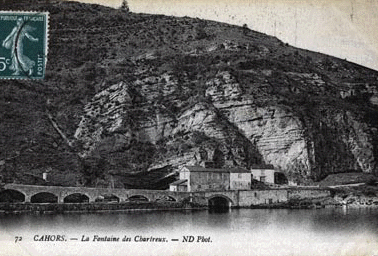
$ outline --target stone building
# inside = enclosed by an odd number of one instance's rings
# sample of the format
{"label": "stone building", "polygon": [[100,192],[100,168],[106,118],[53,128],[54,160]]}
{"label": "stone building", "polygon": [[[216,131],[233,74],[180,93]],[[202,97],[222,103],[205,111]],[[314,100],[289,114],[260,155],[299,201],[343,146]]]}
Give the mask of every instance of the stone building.
{"label": "stone building", "polygon": [[175,191],[184,192],[188,191],[188,183],[186,179],[182,179],[178,180],[170,184],[169,190],[171,191]]}
{"label": "stone building", "polygon": [[230,190],[250,190],[251,188],[251,184],[252,176],[250,171],[240,168],[231,168],[229,169],[230,175]]}
{"label": "stone building", "polygon": [[238,190],[247,190],[251,188],[251,172],[245,169],[239,168],[206,168],[199,166],[184,166],[180,171],[179,177],[179,181],[175,182],[170,185],[170,191],[215,191]]}
{"label": "stone building", "polygon": [[276,170],[274,168],[272,165],[262,165],[258,166],[252,166],[251,170],[252,178],[253,179],[257,180],[264,183],[275,184],[287,184],[287,179],[283,173]]}

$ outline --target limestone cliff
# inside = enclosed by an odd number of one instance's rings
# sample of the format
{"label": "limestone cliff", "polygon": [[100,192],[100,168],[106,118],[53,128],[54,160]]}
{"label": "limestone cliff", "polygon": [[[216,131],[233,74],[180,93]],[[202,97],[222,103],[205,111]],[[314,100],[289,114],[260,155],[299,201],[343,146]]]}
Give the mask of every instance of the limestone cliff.
{"label": "limestone cliff", "polygon": [[[274,104],[263,107],[258,105],[254,100],[243,93],[242,87],[228,71],[216,73],[205,82],[205,99],[194,100],[186,106],[182,106],[179,112],[175,114],[155,101],[162,95],[168,99],[179,89],[173,76],[164,75],[169,79],[151,77],[143,80],[138,80],[129,86],[122,82],[111,87],[95,95],[93,99],[85,108],[86,113],[80,123],[75,135],[86,147],[84,151],[89,154],[98,145],[110,143],[111,149],[108,153],[119,148],[119,145],[127,146],[133,136],[142,142],[149,142],[157,145],[162,153],[159,158],[152,162],[150,167],[169,165],[175,166],[203,164],[216,158],[215,151],[217,153],[218,166],[241,166],[249,168],[254,164],[266,163],[272,165],[286,173],[290,179],[302,182],[309,178],[319,179],[329,173],[355,170],[371,173],[375,171],[374,145],[371,132],[366,124],[358,121],[351,111],[330,110],[318,119],[307,117],[303,118],[302,113],[282,104]],[[133,112],[137,104],[133,106],[127,88],[134,88],[134,92],[143,96],[146,102],[156,108],[145,112],[143,117],[139,116],[135,118]],[[132,130],[128,122],[123,121],[128,118],[137,120],[137,126]],[[111,144],[108,140],[109,136],[118,136],[118,144]],[[313,83],[323,84],[315,74]],[[174,95],[172,98],[179,104],[183,104]],[[122,102],[114,109],[114,101]],[[157,94],[158,88],[163,88],[161,92]],[[92,129],[92,133],[82,133]],[[98,117],[92,114],[98,112]],[[107,140],[101,140],[105,136]],[[118,131],[123,131],[121,135]]]}

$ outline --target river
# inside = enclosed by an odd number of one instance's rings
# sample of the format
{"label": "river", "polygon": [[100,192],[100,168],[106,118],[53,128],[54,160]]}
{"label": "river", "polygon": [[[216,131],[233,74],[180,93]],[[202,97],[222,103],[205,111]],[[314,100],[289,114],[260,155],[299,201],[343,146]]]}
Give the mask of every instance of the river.
{"label": "river", "polygon": [[137,255],[378,255],[378,208],[353,209],[339,208],[328,208],[330,209],[302,210],[276,209],[272,210],[258,209],[234,209],[221,212],[210,212],[206,210],[196,211],[168,211],[92,214],[36,215],[0,215],[0,255]]}

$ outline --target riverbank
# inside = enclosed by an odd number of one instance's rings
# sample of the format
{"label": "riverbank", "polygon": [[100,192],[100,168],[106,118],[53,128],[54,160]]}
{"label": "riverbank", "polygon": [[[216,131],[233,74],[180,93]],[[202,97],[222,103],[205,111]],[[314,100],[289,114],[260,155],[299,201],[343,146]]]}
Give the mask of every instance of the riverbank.
{"label": "riverbank", "polygon": [[288,204],[289,208],[311,209],[331,207],[344,207],[357,208],[374,207],[378,207],[378,187],[375,185],[360,184],[356,186],[345,185],[339,186],[335,186],[329,189],[331,195],[326,197],[320,198],[295,198],[289,199]]}
{"label": "riverbank", "polygon": [[279,202],[271,204],[261,204],[251,205],[250,208],[257,209],[280,209],[284,208],[293,209],[314,209],[338,207],[361,208],[370,207],[374,207],[378,208],[378,188],[376,184],[372,185],[368,185],[363,183],[355,186],[346,185],[330,187],[328,189],[330,195],[324,196],[313,192],[309,193],[305,193],[306,190],[302,189],[290,189],[288,195],[288,200],[285,202]]}
{"label": "riverbank", "polygon": [[345,206],[354,208],[365,207],[378,207],[378,188],[376,185],[370,186],[372,185],[360,185],[362,186],[350,187],[341,187],[333,188],[329,191],[331,191],[332,198],[335,204],[339,206]]}
{"label": "riverbank", "polygon": [[[63,204],[53,203],[45,203],[41,204],[31,203],[0,203],[0,215],[15,214],[59,214],[82,213],[112,213],[144,211],[168,211],[191,210],[206,210],[210,208],[208,206],[191,203],[165,202],[166,203],[146,202],[129,202],[125,203],[67,203]],[[251,205],[250,207],[233,207],[239,209],[317,209],[335,207],[335,208],[345,206],[353,208],[364,207],[378,207],[378,201],[365,200],[366,204],[357,204],[357,200],[352,203],[344,203],[332,198],[324,198],[320,199],[311,199],[291,200],[287,202],[268,204]],[[346,202],[351,202],[351,198]]]}
{"label": "riverbank", "polygon": [[[129,202],[125,203],[67,203],[63,204],[53,203],[45,203],[41,204],[31,203],[0,203],[0,215],[15,214],[59,214],[82,213],[112,213],[144,211],[168,211],[191,210],[205,210],[210,208],[207,206],[190,203],[166,202],[168,203],[145,202],[138,202],[132,203]],[[238,209],[311,209],[332,208],[343,207],[358,208],[371,207],[378,208],[378,197],[376,201],[370,198],[357,198],[349,197],[346,199],[342,199],[339,197],[334,198],[311,199],[291,200],[287,202],[268,204],[251,205],[250,207],[232,207]]]}

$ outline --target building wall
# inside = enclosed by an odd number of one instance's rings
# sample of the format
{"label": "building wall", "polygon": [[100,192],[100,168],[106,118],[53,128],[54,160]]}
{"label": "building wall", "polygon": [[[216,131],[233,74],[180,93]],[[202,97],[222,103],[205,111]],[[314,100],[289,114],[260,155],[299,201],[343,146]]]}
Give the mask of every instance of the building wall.
{"label": "building wall", "polygon": [[176,191],[181,192],[188,192],[187,187],[186,185],[170,185],[169,190],[169,191],[173,191],[176,192],[174,191],[178,192]]}
{"label": "building wall", "polygon": [[187,185],[178,185],[177,187],[177,191],[182,192],[187,192],[188,190]]}
{"label": "building wall", "polygon": [[239,191],[239,205],[237,206],[244,207],[249,207],[255,205],[266,204],[270,204],[283,202],[287,202],[288,200],[288,195],[287,190],[252,190],[248,191]]}
{"label": "building wall", "polygon": [[242,190],[251,189],[251,177],[252,177],[251,173],[230,173],[230,189],[233,190]]}
{"label": "building wall", "polygon": [[201,191],[222,190],[229,190],[230,188],[229,184],[230,178],[230,177],[229,173],[223,172],[209,172],[205,171],[207,172],[191,172],[190,177],[190,191]]}
{"label": "building wall", "polygon": [[[251,172],[253,176],[253,179],[257,179],[256,180],[268,183],[270,183],[274,184],[274,176],[275,170],[273,169],[252,169]],[[261,177],[265,177],[265,179],[261,179]]]}
{"label": "building wall", "polygon": [[319,189],[302,189],[298,190],[288,190],[288,198],[291,199],[309,199],[326,197],[331,195],[331,194],[329,190]]}
{"label": "building wall", "polygon": [[188,180],[187,185],[187,191],[191,191],[190,176],[191,172],[190,174],[190,171],[186,168],[185,167],[181,169],[179,173],[179,178],[180,180],[184,180],[184,179]]}
{"label": "building wall", "polygon": [[321,198],[325,197],[330,196],[330,190],[310,189],[291,190],[281,189],[275,190],[254,190],[236,191],[238,194],[238,206],[243,207],[249,207],[255,205],[279,203],[286,202],[291,199],[302,199]]}

